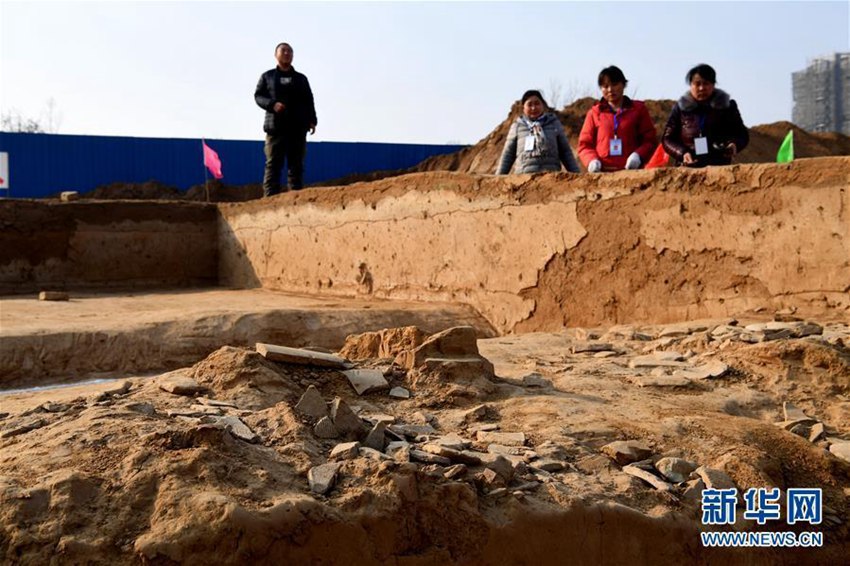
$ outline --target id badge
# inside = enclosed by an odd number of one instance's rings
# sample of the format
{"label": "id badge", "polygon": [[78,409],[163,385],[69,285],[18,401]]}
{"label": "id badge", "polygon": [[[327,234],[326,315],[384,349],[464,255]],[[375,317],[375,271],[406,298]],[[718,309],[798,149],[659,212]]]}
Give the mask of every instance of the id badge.
{"label": "id badge", "polygon": [[621,156],[623,151],[622,146],[622,140],[616,138],[611,140],[610,141],[609,148],[609,152],[610,156]]}
{"label": "id badge", "polygon": [[695,151],[696,155],[705,155],[709,153],[707,138],[705,137],[694,138]]}
{"label": "id badge", "polygon": [[535,140],[534,136],[526,136],[524,142],[524,151],[530,151],[534,150],[535,144]]}

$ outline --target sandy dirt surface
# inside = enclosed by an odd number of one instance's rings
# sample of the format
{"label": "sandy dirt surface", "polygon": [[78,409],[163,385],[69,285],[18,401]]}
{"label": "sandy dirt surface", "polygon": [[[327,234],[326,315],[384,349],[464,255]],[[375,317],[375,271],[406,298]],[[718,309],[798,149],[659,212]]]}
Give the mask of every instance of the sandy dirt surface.
{"label": "sandy dirt surface", "polygon": [[[625,326],[501,337],[475,341],[473,329],[462,327],[433,336],[410,328],[351,337],[341,352],[359,369],[377,369],[391,387],[403,387],[411,398],[392,398],[384,388],[358,396],[341,370],[272,362],[252,350],[225,346],[195,365],[160,376],[0,397],[0,557],[11,563],[170,564],[177,563],[562,564],[565,557],[584,564],[646,563],[839,564],[849,555],[850,464],[830,453],[850,439],[850,327],[845,323],[818,324],[783,314],[776,317],[791,322],[715,320],[664,326]],[[724,530],[822,531],[825,545],[818,549],[749,549],[732,552],[700,546],[699,482],[721,487],[823,488],[824,519],[821,525],[758,525],[742,518]],[[680,478],[664,466],[676,457]],[[610,443],[634,440],[627,448]]]}

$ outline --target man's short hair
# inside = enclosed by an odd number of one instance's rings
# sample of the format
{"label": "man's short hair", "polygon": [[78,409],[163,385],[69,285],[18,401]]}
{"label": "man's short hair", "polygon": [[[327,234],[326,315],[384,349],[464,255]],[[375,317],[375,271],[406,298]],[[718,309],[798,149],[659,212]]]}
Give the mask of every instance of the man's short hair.
{"label": "man's short hair", "polygon": [[290,50],[293,50],[291,45],[286,42],[280,42],[275,48],[275,54],[282,46],[286,46],[290,48]]}

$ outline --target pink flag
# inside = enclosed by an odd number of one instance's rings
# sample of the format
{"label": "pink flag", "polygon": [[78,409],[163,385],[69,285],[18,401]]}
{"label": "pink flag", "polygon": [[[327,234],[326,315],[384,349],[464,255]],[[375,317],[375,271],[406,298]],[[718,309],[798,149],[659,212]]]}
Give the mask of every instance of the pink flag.
{"label": "pink flag", "polygon": [[223,178],[222,169],[221,171],[222,165],[220,159],[217,153],[202,140],[204,161],[204,165],[208,168],[212,175],[217,179]]}

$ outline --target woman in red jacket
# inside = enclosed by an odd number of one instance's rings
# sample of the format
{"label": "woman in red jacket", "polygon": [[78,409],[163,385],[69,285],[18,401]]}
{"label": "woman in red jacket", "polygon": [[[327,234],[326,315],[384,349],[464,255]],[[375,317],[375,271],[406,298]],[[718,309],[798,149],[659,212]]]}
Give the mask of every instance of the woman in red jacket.
{"label": "woman in red jacket", "polygon": [[603,97],[588,111],[579,137],[578,150],[579,157],[589,172],[614,171],[625,169],[638,169],[650,159],[657,145],[657,133],[648,111],[642,102],[632,100],[623,94],[627,81],[622,71],[616,66],[605,67],[599,74],[598,83]]}

